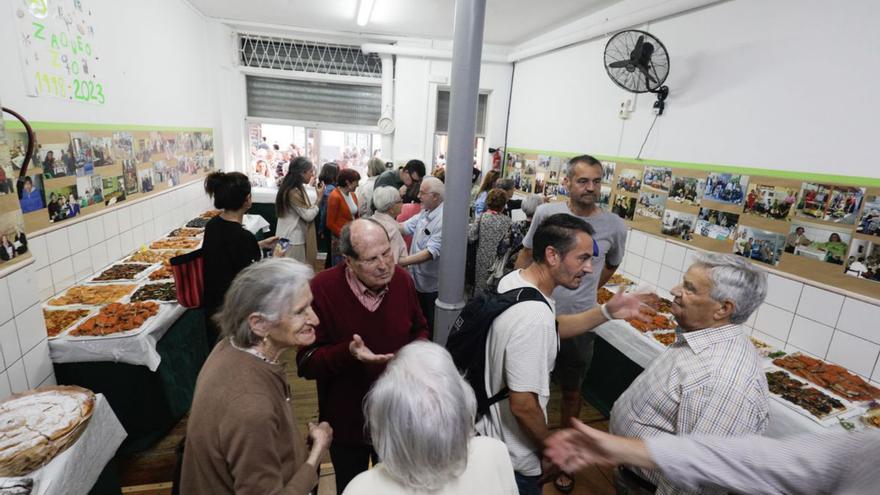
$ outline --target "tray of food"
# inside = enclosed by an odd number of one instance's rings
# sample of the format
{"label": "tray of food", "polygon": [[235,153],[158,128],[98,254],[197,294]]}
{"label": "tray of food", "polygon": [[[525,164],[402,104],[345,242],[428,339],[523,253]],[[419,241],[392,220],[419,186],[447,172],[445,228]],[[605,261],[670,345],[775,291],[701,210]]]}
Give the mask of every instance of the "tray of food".
{"label": "tray of food", "polygon": [[193,228],[184,227],[175,229],[168,234],[168,237],[200,237],[204,234],[204,229],[200,228]]}
{"label": "tray of food", "polygon": [[154,264],[157,263],[161,263],[164,265],[169,265],[169,260],[174,257],[187,253],[189,251],[179,250],[156,250],[147,249],[134,252],[125,262],[146,263]]}
{"label": "tray of food", "polygon": [[625,286],[634,285],[634,282],[626,277],[618,273],[614,273],[616,274],[612,275],[605,285],[608,286]]}
{"label": "tray of food", "polygon": [[799,353],[794,353],[773,360],[773,364],[828,390],[838,396],[851,401],[868,401],[880,399],[880,389],[869,384],[859,376],[851,373],[842,366],[836,365]]}
{"label": "tray of food", "polygon": [[91,417],[95,402],[95,394],[86,389],[74,386],[47,386],[13,395],[0,403],[0,447],[0,476],[7,477],[23,476],[47,464],[76,441],[85,429]]}
{"label": "tray of food", "polygon": [[201,240],[192,238],[180,237],[168,237],[152,242],[149,246],[150,249],[164,249],[187,250],[193,250],[199,247]]}
{"label": "tray of food", "polygon": [[781,370],[767,369],[766,376],[771,395],[788,407],[824,425],[831,424],[822,420],[832,419],[854,410],[852,406],[808,384],[797,379],[785,371]]}
{"label": "tray of food", "polygon": [[880,428],[880,403],[872,402],[867,411],[861,418],[862,423],[866,426],[873,428]]}
{"label": "tray of food", "polygon": [[750,340],[754,347],[755,347],[759,354],[767,358],[772,351],[773,353],[773,347],[757,338],[750,336]]}
{"label": "tray of food", "polygon": [[146,324],[160,312],[160,305],[154,301],[119,303],[111,303],[101,308],[99,312],[86,320],[69,332],[67,338],[76,340],[102,338],[109,336],[118,337],[135,335],[149,326]]}
{"label": "tray of food", "polygon": [[604,304],[608,302],[615,294],[615,293],[604,287],[600,287],[597,292],[597,300],[598,304]]}
{"label": "tray of food", "polygon": [[220,210],[215,209],[213,210],[209,210],[200,214],[200,218],[205,218],[209,219],[217,216],[221,214],[223,212]]}
{"label": "tray of food", "polygon": [[128,281],[138,280],[144,276],[149,269],[154,268],[151,264],[141,263],[122,263],[113,265],[106,269],[101,273],[90,280],[92,282],[105,282]]}
{"label": "tray of food", "polygon": [[170,279],[173,279],[173,269],[169,266],[162,266],[149,274],[148,279],[151,281]]}
{"label": "tray of food", "polygon": [[82,285],[71,287],[61,295],[48,301],[48,306],[66,306],[75,305],[98,306],[110,303],[115,302],[130,294],[137,286],[137,284],[98,284],[94,285]]}
{"label": "tray of food", "polygon": [[59,337],[67,330],[91,314],[94,310],[88,309],[51,310],[43,310],[48,338],[53,339]]}
{"label": "tray of food", "polygon": [[665,346],[668,346],[674,343],[676,339],[676,332],[672,331],[666,332],[651,332],[651,335],[656,341]]}
{"label": "tray of food", "polygon": [[658,313],[652,316],[650,322],[643,321],[635,318],[624,320],[636,329],[643,333],[656,330],[674,330],[677,326],[677,325],[673,318]]}
{"label": "tray of food", "polygon": [[176,288],[174,282],[161,282],[159,283],[150,283],[143,285],[136,290],[129,300],[132,302],[149,301],[170,302],[176,302]]}
{"label": "tray of food", "polygon": [[191,228],[197,228],[204,229],[210,219],[211,218],[198,217],[191,220],[185,224],[186,227]]}

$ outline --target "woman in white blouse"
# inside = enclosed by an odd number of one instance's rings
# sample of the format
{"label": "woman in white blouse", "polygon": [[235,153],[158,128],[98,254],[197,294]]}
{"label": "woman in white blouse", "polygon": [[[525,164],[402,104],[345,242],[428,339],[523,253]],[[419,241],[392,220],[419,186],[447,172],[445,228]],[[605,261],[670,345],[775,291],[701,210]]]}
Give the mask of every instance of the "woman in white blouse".
{"label": "woman in white blouse", "polygon": [[[311,185],[314,179],[314,166],[309,160],[303,157],[298,157],[291,162],[276,196],[276,207],[278,220],[276,230],[276,237],[289,239],[290,244],[286,252],[286,256],[313,266],[317,251],[316,231],[314,222],[319,210],[318,204],[310,199],[305,189],[305,185]],[[321,197],[323,193],[323,186],[317,193],[317,197]]]}

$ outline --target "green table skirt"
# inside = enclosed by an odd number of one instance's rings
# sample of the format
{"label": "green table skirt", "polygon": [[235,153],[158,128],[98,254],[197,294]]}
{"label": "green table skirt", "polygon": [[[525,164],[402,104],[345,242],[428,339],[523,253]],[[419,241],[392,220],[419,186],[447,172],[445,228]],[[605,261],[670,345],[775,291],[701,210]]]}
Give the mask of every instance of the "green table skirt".
{"label": "green table skirt", "polygon": [[641,367],[606,341],[597,335],[595,341],[594,352],[590,368],[582,387],[582,395],[585,400],[607,417],[611,416],[610,412],[617,398],[623,393],[643,370]]}

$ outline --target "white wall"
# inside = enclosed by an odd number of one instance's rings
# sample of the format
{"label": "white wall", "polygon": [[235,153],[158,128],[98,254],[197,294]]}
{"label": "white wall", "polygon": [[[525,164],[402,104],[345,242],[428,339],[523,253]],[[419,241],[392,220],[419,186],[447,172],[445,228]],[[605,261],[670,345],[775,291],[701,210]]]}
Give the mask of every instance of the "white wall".
{"label": "white wall", "polygon": [[[733,0],[643,26],[662,41],[671,54],[670,95],[666,112],[658,121],[642,156],[662,160],[732,165],[857,176],[877,177],[868,145],[874,140],[875,114],[880,107],[880,93],[874,87],[880,73],[876,52],[880,39],[873,24],[880,16],[880,3],[870,0],[854,0],[833,5],[817,0],[780,0],[766,3],[758,0]],[[511,115],[510,146],[523,148],[635,157],[653,118],[651,95],[640,95],[635,113],[625,122],[617,118],[618,105],[626,93],[615,86],[604,72],[602,58],[606,37],[519,62],[516,68]]]}

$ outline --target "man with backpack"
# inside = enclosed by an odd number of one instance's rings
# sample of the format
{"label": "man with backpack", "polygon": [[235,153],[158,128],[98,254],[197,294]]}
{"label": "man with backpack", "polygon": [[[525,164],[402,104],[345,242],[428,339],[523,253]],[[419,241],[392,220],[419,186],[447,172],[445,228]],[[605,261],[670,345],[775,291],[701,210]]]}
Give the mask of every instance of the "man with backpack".
{"label": "man with backpack", "polygon": [[[638,317],[649,310],[636,295],[617,295],[605,305],[578,314],[561,316],[557,322],[552,292],[558,286],[576,289],[584,276],[592,273],[591,259],[597,254],[598,248],[593,239],[593,229],[584,220],[568,214],[556,214],[547,218],[534,232],[533,253],[534,262],[526,269],[511,272],[498,283],[498,295],[488,294],[478,296],[467,305],[453,327],[447,346],[460,369],[464,370],[477,395],[479,420],[476,427],[478,433],[502,440],[508,447],[520,494],[538,494],[542,483],[558,472],[540,454],[543,440],[549,435],[546,408],[550,393],[550,375],[555,362],[560,340],[587,332],[609,319]],[[474,349],[480,342],[486,351],[465,357],[464,348]],[[469,345],[461,345],[470,338]]]}

